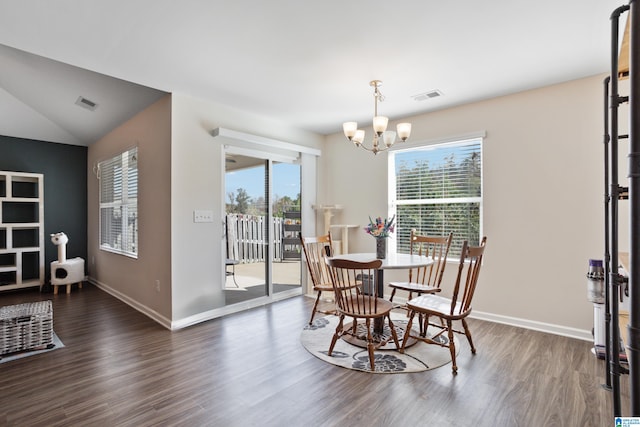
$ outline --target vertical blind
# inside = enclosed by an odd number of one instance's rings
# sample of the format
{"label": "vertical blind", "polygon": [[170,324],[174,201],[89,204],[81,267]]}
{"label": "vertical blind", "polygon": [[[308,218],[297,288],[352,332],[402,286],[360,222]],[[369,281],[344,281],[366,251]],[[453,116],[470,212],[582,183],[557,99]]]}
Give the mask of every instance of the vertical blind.
{"label": "vertical blind", "polygon": [[477,139],[420,147],[391,153],[391,172],[395,177],[395,188],[390,189],[391,202],[396,208],[398,252],[409,253],[409,237],[412,228],[421,235],[446,235],[453,231],[453,239],[449,256],[459,256],[463,241],[467,240],[470,245],[477,245],[480,239],[482,207],[482,138]]}
{"label": "vertical blind", "polygon": [[98,166],[100,182],[100,247],[105,250],[118,253],[137,258],[138,250],[138,211],[137,207],[138,185],[137,150],[137,146],[108,160],[100,162]]}

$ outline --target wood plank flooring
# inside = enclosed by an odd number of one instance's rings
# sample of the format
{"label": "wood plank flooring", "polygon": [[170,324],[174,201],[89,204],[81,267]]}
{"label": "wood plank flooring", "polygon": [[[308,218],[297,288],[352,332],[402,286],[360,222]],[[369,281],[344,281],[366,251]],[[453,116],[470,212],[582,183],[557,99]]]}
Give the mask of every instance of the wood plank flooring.
{"label": "wood plank flooring", "polygon": [[[7,292],[0,294],[0,306],[52,298],[54,309],[54,329],[66,347],[40,355],[0,364],[0,426],[15,426],[395,426],[438,425],[475,426],[613,426],[611,393],[604,389],[604,362],[594,358],[587,342],[471,319],[470,325],[478,353],[472,356],[465,338],[461,339],[458,376],[451,375],[450,365],[424,373],[383,375],[358,372],[329,365],[309,354],[301,345],[298,337],[307,320],[313,300],[301,296],[172,332],[90,284],[83,289],[55,296],[34,291]],[[621,376],[623,413],[629,413],[628,376]]]}

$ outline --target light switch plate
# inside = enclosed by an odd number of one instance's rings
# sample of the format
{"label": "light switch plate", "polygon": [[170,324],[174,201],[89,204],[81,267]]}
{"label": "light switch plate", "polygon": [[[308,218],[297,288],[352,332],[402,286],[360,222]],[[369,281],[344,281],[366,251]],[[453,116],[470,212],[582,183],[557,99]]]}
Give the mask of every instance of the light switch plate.
{"label": "light switch plate", "polygon": [[194,223],[208,223],[213,222],[213,212],[209,210],[194,210],[194,215],[193,219]]}

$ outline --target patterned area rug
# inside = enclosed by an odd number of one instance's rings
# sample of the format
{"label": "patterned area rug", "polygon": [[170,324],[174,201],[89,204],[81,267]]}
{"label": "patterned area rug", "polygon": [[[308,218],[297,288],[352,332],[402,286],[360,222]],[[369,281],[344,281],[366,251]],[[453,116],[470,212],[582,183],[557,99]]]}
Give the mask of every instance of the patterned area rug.
{"label": "patterned area rug", "polygon": [[[367,349],[350,344],[342,339],[338,340],[331,356],[326,355],[338,322],[338,316],[327,316],[320,318],[316,318],[312,324],[305,327],[301,334],[301,341],[304,347],[312,354],[322,360],[340,367],[356,370],[371,372],[369,362]],[[451,363],[449,348],[417,341],[413,346],[407,348],[404,354],[392,349],[380,349],[375,351],[375,373],[403,373],[427,371]],[[407,319],[404,313],[392,313],[392,320],[399,331],[399,340],[402,341],[402,335],[407,323]],[[454,337],[457,353],[459,348],[458,337]],[[416,328],[415,321],[412,329]],[[345,319],[345,324],[350,323]],[[432,336],[432,330],[428,335]],[[385,348],[391,346],[387,344]],[[447,340],[446,336],[442,339]]]}
{"label": "patterned area rug", "polygon": [[65,347],[64,345],[57,335],[53,331],[53,345],[51,348],[47,348],[35,350],[28,350],[10,353],[4,355],[0,355],[0,364],[23,358],[38,354],[47,352],[55,350],[59,348]]}

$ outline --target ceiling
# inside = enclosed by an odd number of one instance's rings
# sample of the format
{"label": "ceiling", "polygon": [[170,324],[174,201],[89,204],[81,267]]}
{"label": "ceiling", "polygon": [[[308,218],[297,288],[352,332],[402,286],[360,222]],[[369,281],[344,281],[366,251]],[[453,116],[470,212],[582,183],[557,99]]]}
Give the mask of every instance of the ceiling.
{"label": "ceiling", "polygon": [[[184,0],[152,0],[88,2],[84,0],[22,1],[0,0],[0,134],[4,135],[87,146],[167,92],[180,93],[279,120],[290,126],[323,134],[340,133],[342,121],[358,121],[367,126],[373,114],[373,93],[368,81],[380,79],[385,100],[379,107],[379,113],[394,119],[607,72],[610,63],[610,15],[622,3],[618,0],[461,0],[454,2],[430,0],[325,0],[316,2],[295,0]],[[94,112],[74,104],[80,95],[98,104]],[[413,97],[436,89],[443,95],[416,102]]]}

